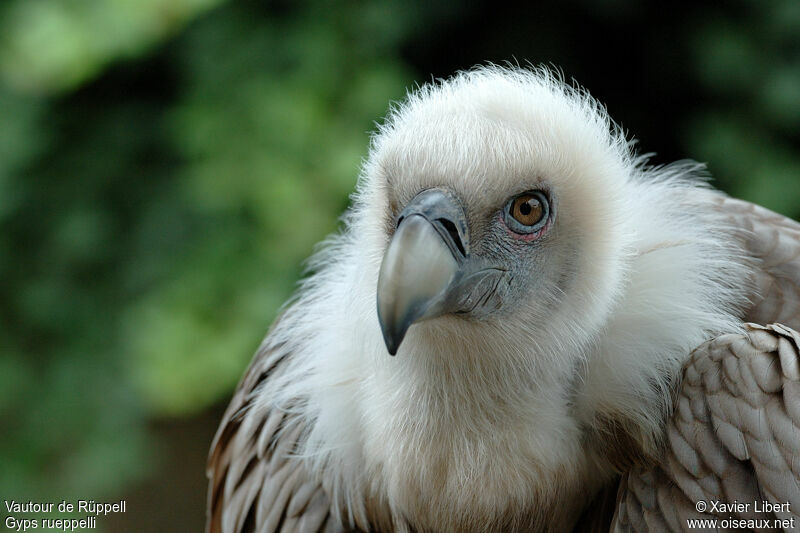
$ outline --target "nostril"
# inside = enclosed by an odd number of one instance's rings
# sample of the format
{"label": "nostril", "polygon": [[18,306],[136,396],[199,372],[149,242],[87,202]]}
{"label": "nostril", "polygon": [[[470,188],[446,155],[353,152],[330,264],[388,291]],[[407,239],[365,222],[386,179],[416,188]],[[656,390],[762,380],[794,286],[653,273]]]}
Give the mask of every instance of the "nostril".
{"label": "nostril", "polygon": [[444,218],[439,218],[435,220],[444,227],[451,237],[456,246],[462,255],[466,255],[464,246],[462,242],[459,234],[457,229],[455,225],[451,220]]}

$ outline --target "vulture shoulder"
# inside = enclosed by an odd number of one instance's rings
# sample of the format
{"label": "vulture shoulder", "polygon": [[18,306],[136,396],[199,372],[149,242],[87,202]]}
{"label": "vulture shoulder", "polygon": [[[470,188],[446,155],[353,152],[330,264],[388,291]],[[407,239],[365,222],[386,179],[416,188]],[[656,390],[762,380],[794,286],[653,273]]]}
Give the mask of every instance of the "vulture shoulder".
{"label": "vulture shoulder", "polygon": [[305,429],[300,417],[292,413],[257,402],[258,393],[285,370],[286,362],[291,355],[283,346],[271,344],[268,336],[240,383],[228,408],[212,444],[207,469],[209,479],[207,533],[282,532],[312,533],[321,532],[330,533],[343,531],[332,513],[329,499],[320,482],[307,472],[303,462],[293,455]]}
{"label": "vulture shoulder", "polygon": [[714,194],[712,200],[713,207],[720,212],[730,225],[737,229],[742,246],[748,256],[754,259],[753,292],[751,296],[751,305],[744,316],[744,321],[761,324],[780,323],[800,331],[800,223],[752,203],[727,197],[720,194]]}
{"label": "vulture shoulder", "polygon": [[[623,476],[612,530],[620,532],[687,531],[691,519],[769,520],[769,531],[779,520],[788,520],[792,530],[800,526],[800,460],[800,334],[779,324],[764,327],[748,323],[745,334],[722,335],[704,344],[694,351],[684,373],[684,378],[675,406],[675,412],[667,427],[667,447],[658,464],[637,466]],[[766,511],[755,503],[763,500],[779,506]],[[748,505],[740,508],[723,508],[717,504],[732,504],[736,502]],[[709,522],[701,530],[716,530]]]}
{"label": "vulture shoulder", "polygon": [[[797,222],[751,203],[714,194],[712,204],[738,232],[744,251],[754,260],[753,291],[744,318],[748,323],[744,334],[723,335],[704,344],[694,351],[685,368],[673,415],[666,428],[666,450],[657,464],[638,465],[623,475],[618,492],[618,504],[612,527],[612,531],[684,531],[689,528],[688,519],[714,519],[769,520],[770,528],[788,523],[790,529],[800,528],[800,413],[800,335],[794,329],[800,329],[800,226]],[[756,509],[755,502],[782,504],[777,510]],[[750,504],[737,510],[712,504]],[[765,523],[746,522],[751,528]]]}

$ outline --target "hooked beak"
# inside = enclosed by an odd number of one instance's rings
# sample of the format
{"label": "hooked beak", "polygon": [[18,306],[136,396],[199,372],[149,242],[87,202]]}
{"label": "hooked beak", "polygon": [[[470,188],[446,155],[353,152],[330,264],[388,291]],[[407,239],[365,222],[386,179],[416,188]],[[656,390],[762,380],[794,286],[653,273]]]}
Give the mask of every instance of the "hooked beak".
{"label": "hooked beak", "polygon": [[387,349],[391,355],[395,355],[409,328],[414,323],[451,312],[470,313],[480,304],[484,306],[492,301],[505,270],[491,267],[481,269],[481,262],[470,257],[466,217],[460,203],[449,193],[441,189],[429,189],[417,195],[405,208],[398,218],[397,228],[384,255],[379,274],[377,296],[378,317]]}

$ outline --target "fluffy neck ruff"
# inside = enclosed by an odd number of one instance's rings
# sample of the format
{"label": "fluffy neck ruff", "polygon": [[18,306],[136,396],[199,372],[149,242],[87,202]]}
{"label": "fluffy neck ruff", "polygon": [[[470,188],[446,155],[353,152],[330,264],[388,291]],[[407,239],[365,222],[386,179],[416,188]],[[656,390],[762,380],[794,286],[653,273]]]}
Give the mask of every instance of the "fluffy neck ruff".
{"label": "fluffy neck ruff", "polygon": [[[670,392],[690,351],[712,335],[738,329],[748,267],[733,243],[732,231],[707,208],[708,191],[693,178],[696,167],[680,165],[658,170],[635,170],[630,177],[626,244],[621,251],[621,282],[607,303],[603,321],[587,330],[578,315],[561,314],[558,323],[531,324],[527,330],[501,319],[481,323],[448,316],[412,327],[401,355],[390,358],[383,345],[375,313],[375,289],[384,235],[359,224],[364,203],[358,203],[347,231],[316,256],[317,273],[309,279],[269,339],[269,343],[283,343],[292,354],[289,370],[261,396],[262,407],[298,408],[309,429],[302,452],[351,522],[388,521],[399,527],[411,516],[411,526],[425,530],[509,530],[569,523],[585,503],[579,495],[592,493],[613,476],[618,464],[603,452],[620,440],[619,430],[644,453],[652,453],[658,445],[664,420],[671,410]],[[375,505],[389,510],[387,517],[375,517]]]}

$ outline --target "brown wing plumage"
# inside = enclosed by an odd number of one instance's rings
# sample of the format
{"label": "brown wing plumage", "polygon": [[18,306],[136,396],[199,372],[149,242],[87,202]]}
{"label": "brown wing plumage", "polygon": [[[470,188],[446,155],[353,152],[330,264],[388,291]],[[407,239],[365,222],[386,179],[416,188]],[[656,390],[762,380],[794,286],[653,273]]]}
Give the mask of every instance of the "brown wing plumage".
{"label": "brown wing plumage", "polygon": [[295,532],[310,533],[343,531],[331,511],[329,499],[319,481],[307,472],[302,461],[293,456],[298,440],[303,434],[304,428],[299,418],[291,413],[255,403],[256,396],[262,388],[270,386],[270,381],[284,371],[286,361],[291,355],[283,347],[266,344],[257,354],[240,384],[224,416],[211,448],[207,470],[209,480],[207,532],[211,533],[276,532]]}
{"label": "brown wing plumage", "polygon": [[[618,507],[612,529],[618,531],[686,531],[689,518],[733,517],[770,520],[795,518],[794,528],[800,528],[796,513],[800,513],[800,384],[799,336],[792,328],[800,329],[800,224],[792,220],[751,203],[714,194],[711,200],[714,206],[738,232],[744,251],[754,259],[753,292],[743,320],[763,324],[781,323],[786,325],[760,326],[750,324],[746,335],[728,335],[712,340],[695,351],[685,371],[674,415],[667,427],[667,451],[658,465],[636,467],[623,477],[618,494]],[[789,511],[756,513],[754,502],[763,500],[779,503],[790,502]],[[749,503],[748,512],[711,512],[711,501],[726,503]],[[698,512],[695,505],[702,500],[708,505],[705,513]]]}
{"label": "brown wing plumage", "polygon": [[[694,352],[685,372],[674,415],[667,428],[668,445],[665,455],[658,465],[636,467],[625,477],[619,493],[620,500],[614,525],[614,531],[688,531],[690,519],[713,519],[768,520],[770,531],[778,519],[794,525],[791,530],[800,527],[800,350],[800,336],[792,330],[778,325],[764,327],[748,324],[747,333],[721,336],[703,345]],[[718,503],[731,504],[735,502],[748,505],[737,509],[718,509]],[[762,510],[754,503],[765,501],[778,505],[776,509]],[[704,530],[716,530],[707,524]],[[728,530],[718,523],[719,530]]]}
{"label": "brown wing plumage", "polygon": [[715,194],[712,201],[715,208],[721,212],[732,226],[740,229],[739,234],[744,250],[755,259],[754,291],[751,300],[752,304],[744,317],[744,321],[760,324],[780,323],[800,331],[800,223],[764,208],[748,202]]}

